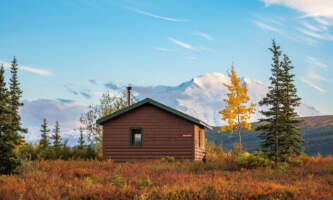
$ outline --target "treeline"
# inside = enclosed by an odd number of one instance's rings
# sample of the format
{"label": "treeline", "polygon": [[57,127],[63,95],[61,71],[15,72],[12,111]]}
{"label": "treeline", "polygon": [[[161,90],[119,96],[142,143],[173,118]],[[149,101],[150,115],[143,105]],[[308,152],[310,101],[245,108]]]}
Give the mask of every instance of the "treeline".
{"label": "treeline", "polygon": [[48,124],[46,119],[44,119],[41,128],[41,139],[34,145],[30,143],[26,143],[19,148],[19,157],[25,160],[50,160],[61,159],[65,160],[74,159],[101,159],[102,157],[100,153],[93,144],[86,144],[83,131],[80,127],[80,135],[76,146],[72,147],[68,145],[68,140],[64,140],[61,136],[60,131],[60,125],[58,121],[56,121],[54,129],[52,130],[52,134],[50,135],[51,130],[49,129]]}
{"label": "treeline", "polygon": [[65,160],[74,159],[102,159],[102,127],[96,123],[96,120],[102,117],[110,114],[127,106],[127,100],[126,91],[123,91],[122,95],[118,96],[112,95],[108,92],[103,94],[98,105],[90,105],[87,112],[82,114],[80,118],[80,127],[73,130],[79,133],[79,138],[76,145],[72,147],[68,145],[68,141],[61,137],[61,132],[60,125],[58,121],[55,122],[55,127],[51,130],[48,125],[47,119],[44,119],[41,125],[41,131],[40,140],[37,141],[35,145],[30,143],[26,143],[19,148],[19,157],[25,160],[50,160],[61,159]]}

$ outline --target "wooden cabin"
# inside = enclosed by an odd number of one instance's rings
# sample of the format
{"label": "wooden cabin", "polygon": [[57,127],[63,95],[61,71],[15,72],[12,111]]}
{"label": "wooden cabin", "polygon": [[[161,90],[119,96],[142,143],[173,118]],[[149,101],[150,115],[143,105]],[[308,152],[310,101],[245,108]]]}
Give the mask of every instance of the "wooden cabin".
{"label": "wooden cabin", "polygon": [[179,159],[202,160],[205,150],[205,128],[212,129],[209,125],[191,116],[162,104],[149,98],[143,100],[111,114],[98,120],[97,123],[103,126],[103,158],[118,161],[123,161],[145,159],[158,159],[165,156],[172,156]]}

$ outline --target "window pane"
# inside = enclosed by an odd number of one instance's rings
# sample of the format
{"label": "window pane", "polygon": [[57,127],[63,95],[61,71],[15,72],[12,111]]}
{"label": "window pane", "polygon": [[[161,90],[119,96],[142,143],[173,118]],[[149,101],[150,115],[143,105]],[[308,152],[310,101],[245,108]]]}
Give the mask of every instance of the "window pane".
{"label": "window pane", "polygon": [[142,146],[142,142],[143,136],[142,129],[140,128],[131,128],[130,131],[130,143],[131,141],[130,145],[136,147],[140,147]]}
{"label": "window pane", "polygon": [[137,144],[135,145],[140,144],[142,143],[142,134],[140,133],[136,133],[134,134],[135,136],[134,137],[135,141],[134,139],[134,144]]}

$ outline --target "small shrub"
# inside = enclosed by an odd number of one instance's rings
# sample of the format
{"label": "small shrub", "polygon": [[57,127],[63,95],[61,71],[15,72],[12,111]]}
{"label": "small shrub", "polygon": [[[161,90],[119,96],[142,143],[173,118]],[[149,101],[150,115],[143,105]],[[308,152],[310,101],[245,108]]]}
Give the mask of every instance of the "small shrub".
{"label": "small shrub", "polygon": [[212,141],[208,143],[205,150],[206,150],[206,157],[208,161],[213,161],[218,160],[224,157],[225,156],[222,146],[222,144],[218,145],[220,146],[216,146],[216,144]]}
{"label": "small shrub", "polygon": [[121,175],[121,165],[119,165],[113,174],[111,180],[112,183],[118,187],[123,188],[127,186],[127,182],[126,181]]}
{"label": "small shrub", "polygon": [[151,186],[153,184],[151,180],[143,174],[142,174],[141,178],[137,181],[136,186],[137,184],[137,187],[141,189],[142,188]]}
{"label": "small shrub", "polygon": [[175,162],[175,157],[171,156],[164,156],[166,157],[161,157],[161,159],[160,160],[164,162],[164,161],[171,162]]}
{"label": "small shrub", "polygon": [[247,168],[264,167],[272,167],[274,164],[274,162],[264,157],[261,153],[255,154],[251,154],[247,152],[244,152],[237,157],[235,161],[240,167]]}
{"label": "small shrub", "polygon": [[242,146],[240,144],[236,143],[234,144],[233,145],[233,150],[232,154],[233,152],[233,157],[236,158],[241,154],[242,150]]}
{"label": "small shrub", "polygon": [[280,164],[279,162],[277,166],[279,170],[280,169],[283,173],[284,172],[288,169],[289,166],[287,162],[280,162]]}

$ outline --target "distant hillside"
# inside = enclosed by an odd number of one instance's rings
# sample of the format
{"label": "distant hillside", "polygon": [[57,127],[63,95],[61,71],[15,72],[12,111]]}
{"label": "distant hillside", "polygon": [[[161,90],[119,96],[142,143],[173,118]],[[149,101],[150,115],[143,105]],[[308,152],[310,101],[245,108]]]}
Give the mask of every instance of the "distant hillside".
{"label": "distant hillside", "polygon": [[[314,155],[318,153],[325,155],[333,154],[333,115],[327,116],[303,117],[299,119],[305,120],[300,125],[301,131],[307,143],[304,145],[306,153],[310,155]],[[207,131],[206,134],[208,141],[213,141],[217,144],[222,144],[224,149],[232,149],[232,144],[238,142],[238,138],[236,134],[230,135],[230,133],[224,133],[220,134],[218,133],[219,127],[215,127],[213,131]],[[259,148],[260,144],[260,139],[257,137],[259,133],[254,131],[259,123],[253,123],[253,128],[251,131],[243,130],[241,134],[242,134],[242,140],[244,149],[251,152]]]}

